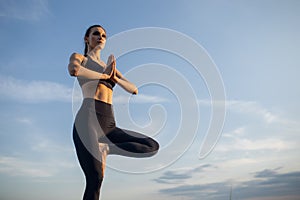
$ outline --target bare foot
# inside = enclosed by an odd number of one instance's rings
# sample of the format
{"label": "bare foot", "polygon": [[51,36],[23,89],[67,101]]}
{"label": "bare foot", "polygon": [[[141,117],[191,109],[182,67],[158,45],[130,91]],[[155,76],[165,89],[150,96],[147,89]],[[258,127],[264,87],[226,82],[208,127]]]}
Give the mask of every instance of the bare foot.
{"label": "bare foot", "polygon": [[102,171],[103,176],[104,174],[104,173],[106,165],[106,158],[109,151],[109,147],[108,144],[104,143],[99,143],[99,150],[101,155]]}

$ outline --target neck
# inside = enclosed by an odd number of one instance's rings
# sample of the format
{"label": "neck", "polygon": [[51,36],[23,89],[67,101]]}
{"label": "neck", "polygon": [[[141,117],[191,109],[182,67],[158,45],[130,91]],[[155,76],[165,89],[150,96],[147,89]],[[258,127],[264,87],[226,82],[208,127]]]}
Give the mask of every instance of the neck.
{"label": "neck", "polygon": [[98,61],[101,61],[100,56],[100,50],[96,51],[92,50],[93,51],[88,51],[87,55],[94,59]]}

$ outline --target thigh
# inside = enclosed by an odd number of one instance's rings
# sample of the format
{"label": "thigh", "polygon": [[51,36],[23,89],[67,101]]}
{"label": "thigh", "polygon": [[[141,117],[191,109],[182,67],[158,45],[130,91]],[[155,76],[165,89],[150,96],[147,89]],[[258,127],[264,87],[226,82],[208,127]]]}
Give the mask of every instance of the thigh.
{"label": "thigh", "polygon": [[116,128],[107,134],[106,136],[111,143],[121,143],[132,142],[145,143],[145,139],[150,138],[144,135],[143,134],[128,130],[118,128],[117,126]]}
{"label": "thigh", "polygon": [[102,171],[102,165],[100,161],[94,157],[95,156],[91,154],[86,147],[82,142],[81,138],[78,135],[78,133],[75,127],[74,126],[73,133],[73,139],[75,147],[78,160],[81,167],[86,177],[99,177],[101,178],[103,176]]}
{"label": "thigh", "polygon": [[149,137],[137,132],[122,129],[118,128],[115,128],[115,129],[106,135],[105,139],[109,145],[111,150],[109,154],[114,154],[132,157],[148,157],[154,155],[158,151],[159,145],[155,140]]}

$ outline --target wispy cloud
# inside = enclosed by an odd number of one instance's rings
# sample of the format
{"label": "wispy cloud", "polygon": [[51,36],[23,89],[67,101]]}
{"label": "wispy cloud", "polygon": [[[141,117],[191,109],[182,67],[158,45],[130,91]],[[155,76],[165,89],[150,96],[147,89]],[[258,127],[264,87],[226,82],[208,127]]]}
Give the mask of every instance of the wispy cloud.
{"label": "wispy cloud", "polygon": [[58,83],[46,81],[30,81],[20,80],[12,77],[0,75],[0,93],[1,99],[6,99],[24,102],[30,103],[34,103],[54,101],[67,102],[71,102],[72,98],[72,89],[64,85]]}
{"label": "wispy cloud", "polygon": [[48,8],[48,1],[46,0],[3,0],[1,1],[0,2],[0,17],[12,18],[21,20],[32,21],[40,20],[42,17],[50,13],[49,9]]}
{"label": "wispy cloud", "polygon": [[273,113],[262,106],[257,102],[253,101],[227,101],[226,104],[227,108],[233,111],[241,113],[250,114],[258,116],[264,119],[267,123],[271,123],[279,120],[279,116]]}
{"label": "wispy cloud", "polygon": [[54,172],[53,172],[51,168],[45,168],[41,162],[39,162],[25,161],[20,158],[8,156],[3,156],[1,157],[0,158],[0,172],[3,173],[7,174],[11,176],[20,176],[39,177],[48,177],[52,176]]}
{"label": "wispy cloud", "polygon": [[21,149],[17,147],[14,148],[14,154],[10,155],[0,155],[0,173],[5,174],[9,176],[19,176],[35,178],[43,178],[52,177],[63,170],[69,170],[76,166],[72,159],[70,155],[74,155],[74,149],[64,144],[58,144],[50,139],[43,136],[34,136],[30,138],[33,141],[31,145],[28,145],[26,149]]}
{"label": "wispy cloud", "polygon": [[169,100],[168,99],[153,95],[150,95],[140,94],[136,96],[131,96],[125,95],[127,96],[121,95],[119,95],[114,98],[114,103],[116,103],[121,104],[130,102],[135,103],[142,103],[140,104],[147,103],[158,103],[169,102]]}
{"label": "wispy cloud", "polygon": [[238,150],[241,151],[262,150],[273,150],[275,151],[291,149],[295,147],[295,145],[293,142],[284,140],[285,139],[273,138],[258,138],[254,139],[253,137],[249,138],[248,139],[247,134],[244,127],[240,127],[230,132],[226,133],[223,134],[224,142],[220,142],[216,147],[215,150],[218,151],[224,151],[222,152]]}
{"label": "wispy cloud", "polygon": [[206,168],[210,168],[213,167],[213,166],[209,164],[204,164],[206,165],[202,165],[192,168],[186,168],[171,170],[166,171],[163,175],[156,179],[153,180],[158,183],[170,184],[174,184],[183,183],[184,181],[189,179],[193,177],[196,174],[205,171]]}
{"label": "wispy cloud", "polygon": [[[264,151],[273,152],[285,151],[298,148],[297,141],[298,137],[295,133],[299,132],[299,123],[292,119],[287,118],[280,113],[266,108],[259,103],[254,101],[244,101],[228,100],[225,102],[227,113],[234,114],[230,116],[239,117],[232,120],[229,117],[228,123],[236,123],[232,121],[238,120],[240,126],[230,131],[222,133],[222,137],[214,149],[217,153],[240,152],[260,152]],[[201,106],[211,106],[211,101],[203,99],[205,100],[199,100],[198,103]],[[223,102],[214,102],[217,106],[225,103]],[[291,141],[290,134],[294,137]]]}
{"label": "wispy cloud", "polygon": [[33,120],[29,118],[23,117],[18,117],[16,118],[16,122],[17,122],[24,125],[26,124],[29,125],[33,124]]}
{"label": "wispy cloud", "polygon": [[59,142],[56,142],[49,138],[44,136],[40,136],[32,136],[31,140],[35,141],[31,144],[30,149],[36,152],[43,154],[49,154],[54,155],[63,153],[64,154],[73,154],[74,150],[74,148],[72,147],[66,146],[62,144],[59,144]]}
{"label": "wispy cloud", "polygon": [[292,148],[291,144],[288,143],[288,142],[278,139],[271,139],[273,138],[268,139],[252,140],[248,139],[236,138],[232,147],[233,149],[244,150],[279,150],[288,149]]}
{"label": "wispy cloud", "polygon": [[248,101],[226,100],[226,102],[221,101],[217,101],[213,102],[209,100],[205,99],[201,99],[197,101],[200,106],[210,106],[213,104],[212,103],[217,106],[220,105],[225,105],[227,110],[235,112],[244,114],[253,115],[262,119],[269,123],[275,122],[280,120],[279,116],[267,109],[257,102],[253,101]]}
{"label": "wispy cloud", "polygon": [[233,186],[232,199],[256,199],[271,198],[283,199],[288,196],[298,197],[294,199],[300,199],[300,171],[284,173],[278,173],[278,169],[268,169],[261,171],[257,171],[254,175],[251,180],[237,182],[232,185],[232,181],[227,181],[217,182],[206,184],[198,184],[182,185],[159,190],[161,193],[170,196],[182,196],[180,197],[196,200],[200,199],[217,200],[229,199],[230,192],[230,188]]}

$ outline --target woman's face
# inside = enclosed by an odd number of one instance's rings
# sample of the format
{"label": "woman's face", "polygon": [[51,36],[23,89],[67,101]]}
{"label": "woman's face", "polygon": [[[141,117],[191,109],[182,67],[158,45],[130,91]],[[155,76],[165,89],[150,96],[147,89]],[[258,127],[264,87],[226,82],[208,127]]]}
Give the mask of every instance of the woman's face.
{"label": "woman's face", "polygon": [[99,45],[100,49],[104,49],[106,41],[106,34],[104,30],[100,27],[93,27],[90,32],[89,36],[85,38],[85,39],[87,43],[90,48],[90,50],[94,49],[97,45],[98,47]]}

